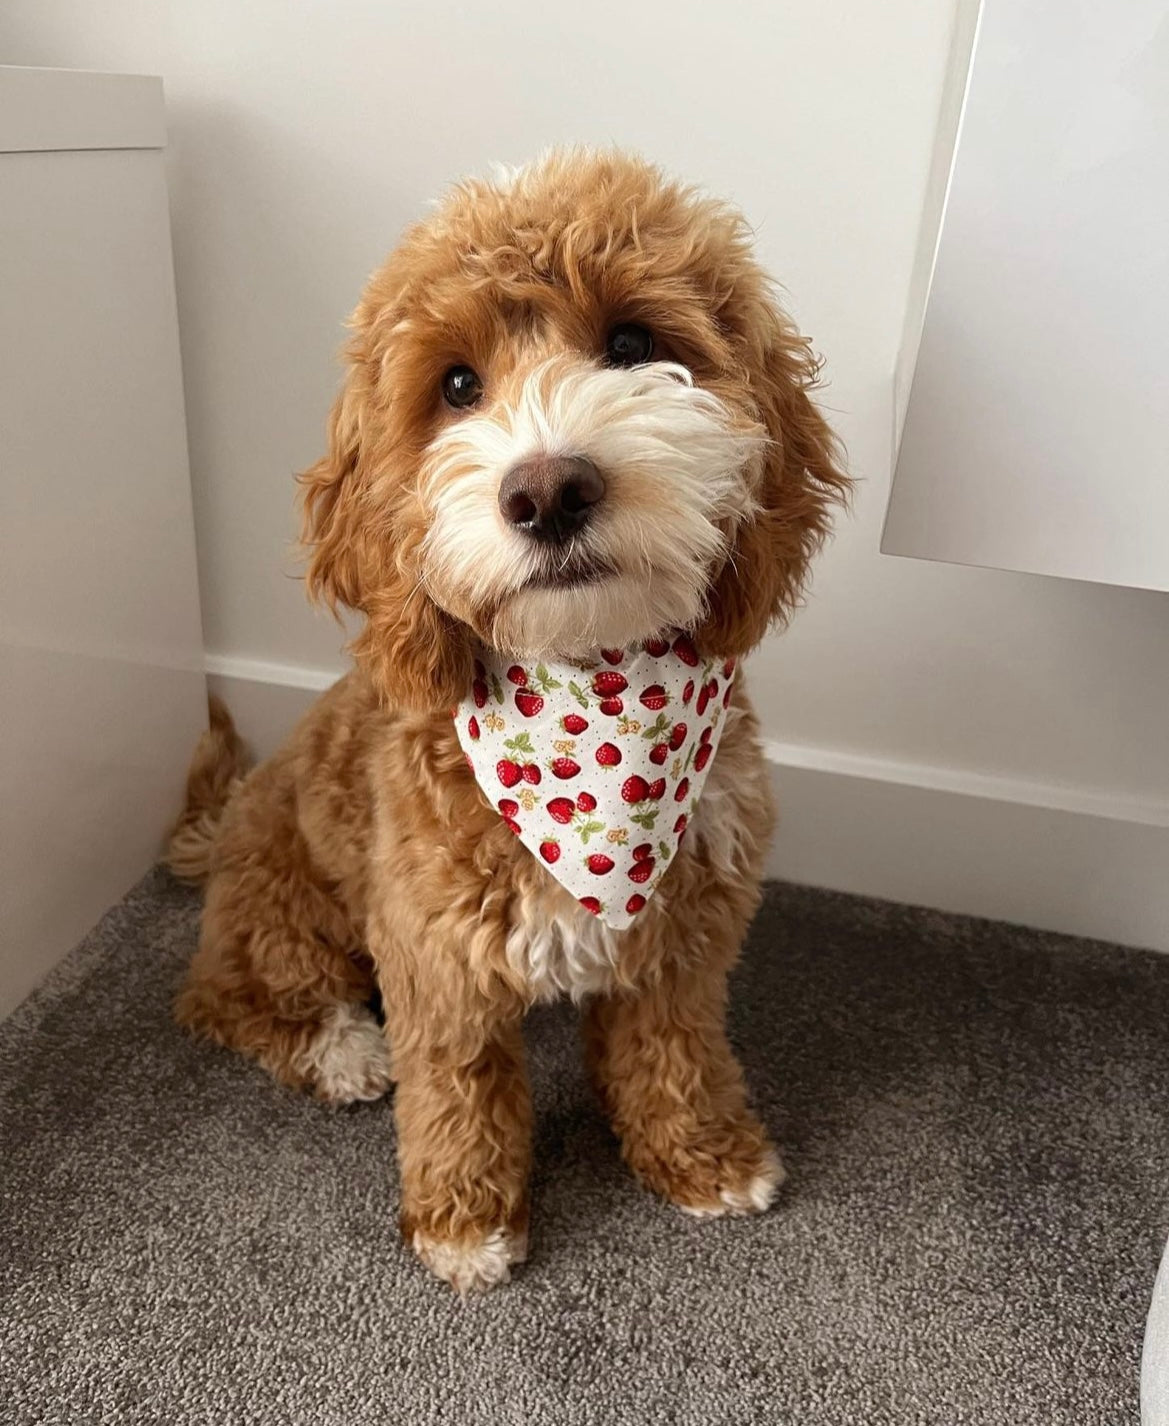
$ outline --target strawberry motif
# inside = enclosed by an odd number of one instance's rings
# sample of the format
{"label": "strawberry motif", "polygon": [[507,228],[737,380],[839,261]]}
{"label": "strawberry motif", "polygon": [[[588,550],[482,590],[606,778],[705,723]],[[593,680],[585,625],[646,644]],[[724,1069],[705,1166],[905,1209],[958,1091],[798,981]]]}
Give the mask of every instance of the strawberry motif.
{"label": "strawberry motif", "polygon": [[524,691],[518,691],[515,695],[515,703],[521,714],[526,718],[531,718],[539,714],[544,706],[544,698],[537,694]]}
{"label": "strawberry motif", "polygon": [[575,809],[574,805],[568,797],[557,797],[547,802],[547,812],[557,823],[566,824],[572,820]]}
{"label": "strawberry motif", "polygon": [[647,800],[649,792],[649,786],[642,776],[635,774],[626,779],[621,788],[621,796],[623,801],[629,804],[638,803]]}
{"label": "strawberry motif", "polygon": [[[473,771],[505,825],[522,840],[528,853],[590,912],[619,930],[645,909],[679,851],[726,719],[724,712],[737,670],[733,659],[700,656],[692,636],[674,631],[637,646],[595,653],[592,662],[519,663],[483,650],[454,718],[454,729]],[[628,887],[623,896],[595,897],[591,891],[606,884]]]}
{"label": "strawberry motif", "polygon": [[733,689],[733,684],[728,684],[725,689],[722,702],[724,707],[725,708],[729,707]]}
{"label": "strawberry motif", "polygon": [[592,682],[592,686],[594,693],[603,698],[622,693],[627,689],[628,685],[626,678],[620,673],[610,670],[604,670],[596,674]]}
{"label": "strawberry motif", "polygon": [[672,646],[675,654],[683,663],[691,667],[696,667],[699,662],[699,657],[690,639],[684,635],[679,635],[675,640]]}

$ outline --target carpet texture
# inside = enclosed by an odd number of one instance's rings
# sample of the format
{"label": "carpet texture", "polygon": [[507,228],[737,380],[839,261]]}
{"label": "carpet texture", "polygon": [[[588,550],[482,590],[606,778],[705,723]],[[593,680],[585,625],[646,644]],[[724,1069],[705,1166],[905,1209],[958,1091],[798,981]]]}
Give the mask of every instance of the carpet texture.
{"label": "carpet texture", "polygon": [[464,1303],[424,1273],[396,1240],[391,1103],[330,1110],[282,1090],[238,1057],[185,1039],[169,1020],[169,1003],[196,937],[197,898],[159,872],[147,877],[0,1031],[0,1421],[12,1426],[93,1423],[297,1423],[350,1426],[372,1423],[797,1423],[801,1425],[1134,1423],[1143,1319],[1169,1221],[1169,959],[792,886],[771,886],[736,978],[731,1027],[759,1109],[782,1147],[792,1178],[765,1218],[698,1223],[642,1193],[629,1177],[580,1072],[573,1013],[566,1005],[533,1015],[529,1038],[537,1124],[531,1260],[505,1289]]}

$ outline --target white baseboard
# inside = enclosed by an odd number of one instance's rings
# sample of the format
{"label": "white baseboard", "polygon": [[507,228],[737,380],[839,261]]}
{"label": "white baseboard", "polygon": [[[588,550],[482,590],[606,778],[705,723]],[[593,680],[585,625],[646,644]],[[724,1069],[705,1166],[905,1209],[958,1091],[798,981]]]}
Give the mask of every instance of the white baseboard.
{"label": "white baseboard", "polygon": [[[1047,785],[770,741],[766,748],[781,807],[781,827],[768,862],[768,874],[797,882],[1169,952],[1169,806],[1149,800],[1119,798],[1076,787]],[[340,676],[334,671],[209,655],[206,663],[209,686],[227,701],[241,731],[260,758],[271,754],[319,693]]]}

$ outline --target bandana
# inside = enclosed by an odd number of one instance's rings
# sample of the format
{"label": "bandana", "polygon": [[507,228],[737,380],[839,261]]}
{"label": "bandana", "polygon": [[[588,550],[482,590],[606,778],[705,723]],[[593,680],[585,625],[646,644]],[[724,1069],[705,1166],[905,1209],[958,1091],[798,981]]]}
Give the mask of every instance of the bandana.
{"label": "bandana", "polygon": [[735,661],[701,660],[687,635],[625,650],[602,650],[596,663],[520,663],[486,648],[480,649],[470,693],[453,713],[458,737],[480,787],[507,825],[547,871],[587,909],[615,929],[627,928],[657,890],[693,815],[718,745],[735,675]]}

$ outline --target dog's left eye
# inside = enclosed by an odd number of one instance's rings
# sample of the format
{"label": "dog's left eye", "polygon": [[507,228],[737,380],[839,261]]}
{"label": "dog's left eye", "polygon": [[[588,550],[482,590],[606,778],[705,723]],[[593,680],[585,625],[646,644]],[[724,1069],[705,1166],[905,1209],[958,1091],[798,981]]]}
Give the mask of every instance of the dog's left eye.
{"label": "dog's left eye", "polygon": [[620,323],[611,330],[606,340],[606,361],[610,366],[628,368],[646,363],[652,358],[654,347],[654,338],[648,328],[636,323]]}
{"label": "dog's left eye", "polygon": [[465,408],[477,404],[483,393],[482,383],[476,372],[467,365],[457,365],[448,370],[442,379],[442,390],[445,401],[453,408]]}

